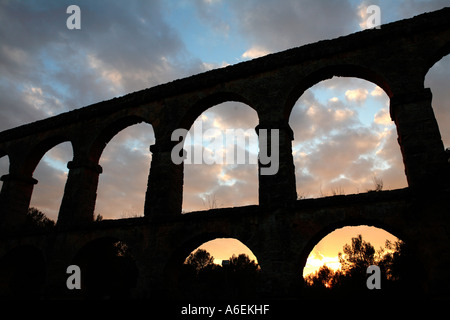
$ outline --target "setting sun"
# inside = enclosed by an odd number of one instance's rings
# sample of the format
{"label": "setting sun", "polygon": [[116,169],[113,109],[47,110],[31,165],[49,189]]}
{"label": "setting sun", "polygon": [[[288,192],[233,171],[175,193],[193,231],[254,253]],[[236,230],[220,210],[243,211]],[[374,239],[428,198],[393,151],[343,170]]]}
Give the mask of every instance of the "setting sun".
{"label": "setting sun", "polygon": [[302,273],[303,277],[316,272],[321,266],[325,265],[334,270],[338,270],[341,266],[339,262],[338,255],[339,252],[343,252],[343,245],[351,243],[351,238],[361,234],[364,240],[372,244],[376,250],[385,246],[386,239],[392,242],[399,240],[398,238],[382,229],[368,226],[357,226],[355,227],[346,227],[338,229],[330,233],[319,242],[317,244],[311,252]]}

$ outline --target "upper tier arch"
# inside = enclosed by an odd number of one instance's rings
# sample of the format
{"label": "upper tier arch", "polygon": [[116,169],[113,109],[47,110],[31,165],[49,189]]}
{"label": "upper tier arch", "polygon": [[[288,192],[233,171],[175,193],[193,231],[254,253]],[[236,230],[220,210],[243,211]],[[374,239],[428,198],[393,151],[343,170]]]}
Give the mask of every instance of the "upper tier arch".
{"label": "upper tier arch", "polygon": [[288,120],[293,107],[297,101],[307,89],[324,80],[330,79],[335,76],[340,77],[353,77],[363,79],[373,83],[381,87],[390,98],[393,94],[388,82],[382,75],[367,67],[355,64],[337,64],[335,65],[328,65],[323,67],[319,67],[318,69],[311,72],[309,74],[298,81],[295,86],[291,88],[286,101],[285,110],[285,116]]}

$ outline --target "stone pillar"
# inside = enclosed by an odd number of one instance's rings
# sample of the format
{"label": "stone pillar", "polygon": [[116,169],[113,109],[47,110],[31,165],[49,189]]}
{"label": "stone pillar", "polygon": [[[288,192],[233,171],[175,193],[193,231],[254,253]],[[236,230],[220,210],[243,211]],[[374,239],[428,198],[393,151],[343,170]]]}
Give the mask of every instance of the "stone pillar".
{"label": "stone pillar", "polygon": [[57,223],[59,227],[67,227],[92,222],[93,218],[97,193],[98,182],[99,176],[102,172],[102,167],[96,163],[87,160],[83,161],[78,161],[74,160],[69,162],[67,166],[69,170],[68,177],[66,183]]}
{"label": "stone pillar", "polygon": [[264,299],[292,299],[301,290],[301,271],[293,272],[288,268],[285,267],[287,261],[268,261],[261,268],[261,279],[260,297]]}
{"label": "stone pillar", "polygon": [[0,221],[1,229],[5,231],[10,231],[18,229],[24,223],[29,206],[34,186],[38,181],[30,176],[29,177],[11,173],[1,177],[3,184],[0,197]]}
{"label": "stone pillar", "polygon": [[169,142],[167,143],[161,143],[150,146],[150,150],[152,153],[152,159],[148,181],[144,212],[145,216],[150,218],[161,217],[167,218],[168,217],[181,214],[182,206],[183,184],[183,163],[179,164],[175,164],[171,158],[171,154],[174,143]]}
{"label": "stone pillar", "polygon": [[431,90],[427,88],[401,94],[395,94],[390,100],[391,117],[397,126],[398,140],[401,150],[409,187],[414,190],[428,191],[443,187],[448,184],[449,170],[449,166],[437,123],[431,106],[432,96]]}
{"label": "stone pillar", "polygon": [[[258,172],[259,180],[259,205],[266,207],[275,207],[284,206],[291,203],[297,199],[295,176],[295,167],[293,162],[292,149],[293,132],[288,123],[283,122],[281,123],[260,123],[255,129],[259,137],[259,146],[260,152],[258,164],[259,168]],[[264,164],[266,154],[271,158],[271,162]],[[276,164],[272,161],[278,161],[278,168],[274,171]],[[263,134],[262,129],[266,129],[267,134]],[[264,137],[267,137],[267,142],[264,141]],[[278,129],[278,137],[276,135]]]}
{"label": "stone pillar", "polygon": [[[289,223],[275,219],[263,229],[258,232],[258,236],[264,241],[259,240],[256,255],[259,264],[261,268],[261,298],[276,299],[287,299],[292,298],[295,293],[301,288],[301,270],[297,269],[298,266],[295,261],[296,253],[293,243],[294,238],[299,239],[287,232]],[[281,209],[283,215],[288,214],[288,211]]]}

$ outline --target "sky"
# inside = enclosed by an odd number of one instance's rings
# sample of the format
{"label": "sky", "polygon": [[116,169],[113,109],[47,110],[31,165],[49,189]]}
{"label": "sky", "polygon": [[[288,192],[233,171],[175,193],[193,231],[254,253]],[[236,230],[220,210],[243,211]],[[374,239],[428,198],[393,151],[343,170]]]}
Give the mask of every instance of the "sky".
{"label": "sky", "polygon": [[[364,30],[367,18],[366,7],[372,4],[380,6],[382,24],[407,18],[450,5],[448,0],[400,0],[396,1],[336,0],[272,0],[114,1],[16,1],[0,0],[0,131],[184,77],[325,39],[330,39]],[[357,78],[334,78],[319,83],[307,90],[299,99],[290,116],[289,123],[294,131],[293,152],[296,171],[297,192],[300,198],[309,198],[338,194],[360,193],[374,188],[374,178],[381,179],[385,190],[407,187],[395,127],[388,115],[389,99],[383,91],[372,83]],[[99,159],[104,172],[100,175],[95,213],[108,220],[142,215],[148,174],[151,161],[149,146],[155,142],[152,125],[140,124],[125,129],[113,138]],[[213,206],[223,207],[257,204],[257,166],[253,164],[235,165],[205,165],[185,164],[185,181],[183,197],[183,211],[205,210]],[[40,162],[33,175],[39,182],[34,189],[31,203],[56,221],[68,170],[66,166],[73,156],[70,143],[63,143],[50,150]],[[445,146],[450,147],[449,111],[450,94],[446,87],[450,72],[450,56],[436,63],[426,76],[425,85],[433,91],[433,107]],[[204,129],[252,129],[258,124],[256,112],[244,104],[228,102],[232,108],[217,105],[204,112],[200,118]],[[79,5],[81,12],[81,29],[69,30],[66,26],[68,5]],[[7,174],[9,163],[6,156],[0,159],[0,175]],[[254,153],[257,147],[249,144],[245,152]],[[317,257],[330,255],[322,248],[322,252],[314,251]]]}

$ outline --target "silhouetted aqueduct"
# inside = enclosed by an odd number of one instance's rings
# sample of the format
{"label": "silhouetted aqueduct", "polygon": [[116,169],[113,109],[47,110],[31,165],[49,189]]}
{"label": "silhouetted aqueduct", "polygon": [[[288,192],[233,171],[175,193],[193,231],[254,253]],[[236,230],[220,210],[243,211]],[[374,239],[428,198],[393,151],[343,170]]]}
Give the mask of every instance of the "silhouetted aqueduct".
{"label": "silhouetted aqueduct", "polygon": [[[38,275],[33,292],[42,298],[69,297],[79,294],[66,288],[66,269],[84,248],[103,239],[116,239],[126,243],[132,254],[136,267],[137,280],[129,295],[136,298],[152,298],[171,297],[179,266],[191,251],[204,242],[219,237],[236,238],[249,247],[257,257],[262,271],[261,297],[270,298],[290,297],[309,253],[321,238],[338,227],[363,224],[380,227],[398,236],[411,247],[419,263],[410,267],[421,274],[416,280],[418,293],[430,296],[448,297],[450,254],[449,165],[432,107],[432,93],[424,84],[425,75],[434,64],[450,52],[450,7],[383,26],[378,30],[367,30],[332,40],[322,41],[197,75],[116,98],[5,131],[0,134],[0,157],[9,156],[9,174],[2,176],[0,254],[2,265],[7,264],[9,259],[25,262]],[[294,135],[288,124],[289,115],[296,101],[308,87],[333,76],[358,77],[374,83],[383,89],[390,98],[390,114],[396,126],[408,184],[407,189],[297,201],[291,141]],[[276,128],[280,130],[280,166],[277,175],[259,175],[259,205],[195,212],[182,215],[183,165],[173,165],[170,155],[172,148],[171,133],[178,128],[190,128],[196,118],[208,108],[226,101],[244,102],[258,113],[259,122],[256,131],[262,128]],[[142,121],[153,125],[156,142],[151,146],[152,160],[146,196],[144,217],[92,223],[98,180],[102,170],[98,163],[103,150],[112,137],[125,128]],[[74,157],[68,164],[69,172],[55,230],[46,233],[26,232],[22,227],[36,180],[32,173],[45,153],[58,144],[69,141],[72,145]],[[1,285],[3,295],[8,294],[11,279],[3,273]]]}

